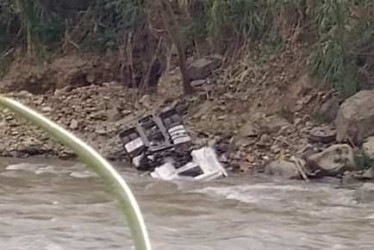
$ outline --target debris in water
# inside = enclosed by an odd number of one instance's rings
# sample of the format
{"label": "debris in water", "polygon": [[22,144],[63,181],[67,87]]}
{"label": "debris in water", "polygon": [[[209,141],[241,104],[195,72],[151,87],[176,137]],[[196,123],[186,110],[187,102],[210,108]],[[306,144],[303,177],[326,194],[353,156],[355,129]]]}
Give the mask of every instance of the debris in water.
{"label": "debris in water", "polygon": [[180,116],[175,108],[168,108],[159,115],[150,115],[143,118],[138,121],[136,126],[124,131],[119,135],[129,158],[138,170],[145,171],[149,171],[151,177],[167,180],[183,179],[198,180],[211,180],[228,175],[219,161],[217,155],[212,147],[204,147],[195,149],[191,138],[187,132]]}

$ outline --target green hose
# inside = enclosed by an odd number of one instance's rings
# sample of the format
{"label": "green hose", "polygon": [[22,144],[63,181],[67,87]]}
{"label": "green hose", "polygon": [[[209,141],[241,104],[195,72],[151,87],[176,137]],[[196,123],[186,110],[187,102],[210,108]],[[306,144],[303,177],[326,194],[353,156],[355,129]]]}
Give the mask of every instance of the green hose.
{"label": "green hose", "polygon": [[129,226],[130,226],[136,249],[139,250],[151,250],[151,245],[142,214],[135,198],[133,194],[123,178],[119,174],[103,157],[92,148],[71,133],[55,123],[51,121],[35,111],[23,105],[18,102],[0,95],[0,105],[8,108],[22,117],[31,121],[45,130],[56,139],[61,142],[72,150],[90,167],[113,189],[127,218]]}

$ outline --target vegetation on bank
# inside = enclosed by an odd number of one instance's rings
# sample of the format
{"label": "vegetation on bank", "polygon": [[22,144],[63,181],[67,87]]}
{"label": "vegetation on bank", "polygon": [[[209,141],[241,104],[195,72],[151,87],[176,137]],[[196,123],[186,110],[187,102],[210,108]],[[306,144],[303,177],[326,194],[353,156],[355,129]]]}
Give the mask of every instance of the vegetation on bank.
{"label": "vegetation on bank", "polygon": [[[291,46],[296,43],[304,45],[307,50],[308,62],[310,73],[319,77],[326,83],[331,84],[347,96],[374,83],[369,74],[374,68],[374,9],[372,0],[326,0],[322,1],[306,0],[175,0],[171,2],[178,24],[177,34],[168,34],[167,38],[178,37],[185,47],[191,51],[197,50],[202,41],[209,44],[212,50],[225,50],[233,44],[241,44],[247,41],[256,41],[276,48]],[[162,9],[159,1],[133,0],[84,0],[80,1],[68,0],[0,0],[0,68],[7,66],[15,49],[22,48],[24,53],[30,56],[45,56],[54,53],[65,53],[71,49],[86,50],[118,50],[133,46],[129,41],[129,34],[148,33],[155,37],[165,35],[167,21],[162,22]]]}

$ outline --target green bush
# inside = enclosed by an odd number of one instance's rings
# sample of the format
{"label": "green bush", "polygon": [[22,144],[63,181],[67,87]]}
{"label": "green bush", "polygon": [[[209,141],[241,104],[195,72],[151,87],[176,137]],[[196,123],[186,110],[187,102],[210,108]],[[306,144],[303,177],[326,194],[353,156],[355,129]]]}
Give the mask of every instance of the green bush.
{"label": "green bush", "polygon": [[95,31],[93,37],[88,38],[93,40],[93,45],[106,48],[113,48],[122,43],[125,32],[138,28],[145,24],[145,0],[96,0],[93,7],[93,10],[95,18]]}
{"label": "green bush", "polygon": [[221,38],[225,35],[238,36],[248,38],[260,38],[265,34],[269,26],[267,22],[267,16],[266,9],[264,8],[264,1],[252,0],[237,0],[233,1],[227,0],[213,0],[209,2],[207,13],[208,18],[207,22],[208,34],[215,38]]}
{"label": "green bush", "polygon": [[[306,34],[312,47],[308,63],[310,72],[323,80],[326,84],[330,84],[347,96],[361,89],[363,84],[358,80],[360,67],[364,64],[373,52],[374,34],[374,9],[372,0],[330,0],[316,1],[294,0],[178,0],[179,5],[186,11],[179,15],[180,27],[179,32],[186,45],[195,39],[209,39],[224,47],[236,41],[255,40],[260,42],[264,54],[277,53],[282,46],[290,40],[293,33],[297,30]],[[110,48],[115,49],[123,43],[128,31],[138,31],[147,27],[147,15],[154,10],[150,8],[152,2],[144,0],[84,0],[80,1],[64,0],[0,0],[0,54],[12,47],[23,44],[25,48],[34,47],[48,48],[56,51],[63,40],[65,32],[76,31],[70,38],[75,42],[74,34],[82,35],[77,41],[79,47],[86,47],[93,50]],[[355,14],[355,9],[361,10]]]}
{"label": "green bush", "polygon": [[[6,0],[0,0],[0,53],[5,50],[6,50],[8,46],[12,39],[12,33],[15,32],[14,27],[14,23],[17,22],[15,12],[13,6],[10,1]],[[19,24],[15,26],[19,27]]]}
{"label": "green bush", "polygon": [[368,9],[372,8],[372,2],[367,0],[357,1],[344,0],[342,1],[336,0],[322,1],[317,4],[315,21],[316,23],[318,40],[314,47],[314,51],[311,55],[309,65],[312,73],[321,78],[327,83],[331,83],[337,89],[345,96],[349,96],[360,89],[360,82],[358,82],[358,73],[359,65],[357,65],[357,58],[359,53],[365,45],[374,42],[374,24],[372,16],[364,16],[354,17],[352,11],[353,8],[357,6],[362,9]]}
{"label": "green bush", "polygon": [[356,152],[355,151],[354,160],[355,163],[357,168],[361,170],[366,170],[373,166],[374,166],[374,160],[368,155],[363,151],[361,150]]}
{"label": "green bush", "polygon": [[[35,0],[0,0],[0,49],[5,48],[8,44],[22,41],[28,46],[33,45],[37,47],[41,46],[54,46],[62,41],[64,33],[66,29],[65,24],[68,23],[73,27],[78,28],[82,28],[82,32],[90,33],[83,42],[91,41],[91,43],[101,47],[113,47],[117,45],[123,37],[124,33],[130,29],[135,29],[145,23],[145,0],[86,0],[79,4],[73,1]],[[88,20],[84,20],[82,13],[93,16]],[[87,21],[91,30],[87,31],[82,27],[87,27]],[[23,31],[21,36],[17,36],[19,29]]]}

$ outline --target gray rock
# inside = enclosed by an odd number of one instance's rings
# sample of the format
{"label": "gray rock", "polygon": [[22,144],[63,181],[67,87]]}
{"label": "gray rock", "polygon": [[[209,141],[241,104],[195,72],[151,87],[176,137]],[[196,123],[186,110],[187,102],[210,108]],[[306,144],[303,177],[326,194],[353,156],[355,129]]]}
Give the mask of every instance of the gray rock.
{"label": "gray rock", "polygon": [[339,110],[339,98],[335,96],[333,96],[321,105],[315,112],[315,116],[320,120],[327,123],[333,122],[336,118]]}
{"label": "gray rock", "polygon": [[33,96],[33,94],[26,90],[22,90],[20,91],[16,94],[18,97],[22,97],[24,98]]}
{"label": "gray rock", "polygon": [[374,202],[374,183],[368,183],[370,182],[363,184],[362,186],[355,191],[353,196],[356,201],[360,203],[369,203]]}
{"label": "gray rock", "polygon": [[[360,175],[359,177],[357,172],[350,172],[346,171],[341,177],[342,178],[334,178],[340,180],[339,186],[342,188],[357,188],[361,186],[362,186],[362,182],[363,178],[362,179]],[[335,177],[330,177],[333,178]]]}
{"label": "gray rock", "polygon": [[343,144],[339,144],[331,146],[322,152],[307,157],[307,165],[312,171],[319,170],[325,175],[334,176],[339,174],[343,174],[345,171],[349,171],[356,170],[356,166],[354,162],[354,158],[353,149],[349,145]]}
{"label": "gray rock", "polygon": [[358,143],[364,142],[362,141],[369,136],[374,135],[374,90],[365,90],[359,92],[353,96],[347,99],[340,107],[336,121],[337,133],[337,141],[339,142],[346,141],[350,139]]}
{"label": "gray rock", "polygon": [[370,137],[366,139],[362,147],[363,150],[366,155],[372,159],[374,159],[374,137]]}
{"label": "gray rock", "polygon": [[369,167],[371,168],[365,170],[359,171],[358,170],[355,174],[354,172],[354,178],[358,179],[359,180],[372,180],[374,177],[374,169],[373,167]]}
{"label": "gray rock", "polygon": [[362,174],[362,179],[366,179],[370,180],[374,179],[374,168],[372,167],[368,169]]}
{"label": "gray rock", "polygon": [[238,149],[244,147],[246,147],[255,143],[256,138],[244,137],[236,135],[237,136],[234,136],[231,144],[234,149]]}
{"label": "gray rock", "polygon": [[122,113],[123,116],[127,116],[133,113],[133,111],[131,110],[123,110]]}
{"label": "gray rock", "polygon": [[271,145],[272,140],[271,136],[270,136],[267,134],[263,134],[260,138],[258,142],[256,144],[257,146],[262,147],[266,147]]}
{"label": "gray rock", "polygon": [[371,180],[374,178],[374,170],[371,166],[371,168],[364,170],[353,171],[349,172],[345,172],[341,179],[341,183],[344,185],[350,184],[348,185],[357,184],[362,185],[362,181],[366,181]]}
{"label": "gray rock", "polygon": [[243,137],[254,137],[258,135],[258,132],[256,128],[252,123],[253,122],[248,122],[242,126],[238,132],[238,134],[236,135]]}
{"label": "gray rock", "polygon": [[278,176],[290,179],[300,179],[300,175],[295,164],[296,163],[280,160],[276,161],[274,161],[268,164],[265,168],[265,174],[271,175]]}
{"label": "gray rock", "polygon": [[221,58],[220,56],[209,56],[197,60],[191,63],[188,68],[188,73],[191,80],[193,81],[207,78],[208,76],[212,74],[213,70],[217,69],[219,67]]}
{"label": "gray rock", "polygon": [[69,126],[71,130],[72,129],[73,130],[78,129],[79,125],[77,120],[73,119],[73,121],[72,119]]}
{"label": "gray rock", "polygon": [[122,115],[120,111],[115,107],[107,111],[107,117],[109,121],[117,121],[121,119]]}
{"label": "gray rock", "polygon": [[289,122],[284,118],[278,115],[271,115],[273,116],[263,117],[262,117],[256,120],[256,123],[261,130],[268,133],[273,133],[278,131],[282,129],[283,128],[291,126],[291,123]]}
{"label": "gray rock", "polygon": [[279,145],[275,144],[273,144],[270,149],[272,153],[273,152],[275,154],[277,154],[281,152],[281,149]]}
{"label": "gray rock", "polygon": [[96,128],[95,132],[100,135],[104,135],[108,134],[108,131],[106,129],[98,127],[99,128]]}
{"label": "gray rock", "polygon": [[54,110],[50,107],[48,106],[47,106],[43,107],[41,109],[42,112],[50,112]]}
{"label": "gray rock", "polygon": [[140,104],[145,107],[149,109],[153,108],[152,107],[151,102],[151,96],[146,94],[147,95],[143,95],[142,97],[139,101]]}
{"label": "gray rock", "polygon": [[329,143],[333,142],[336,138],[336,130],[331,128],[328,126],[320,126],[322,127],[317,127],[312,129],[309,133],[309,139],[314,142]]}
{"label": "gray rock", "polygon": [[206,80],[204,79],[200,79],[202,80],[196,80],[191,82],[191,86],[194,87],[199,87],[204,85],[205,83],[206,85]]}
{"label": "gray rock", "polygon": [[92,84],[92,82],[93,84],[96,78],[94,74],[87,74],[86,76],[86,80],[87,82]]}

